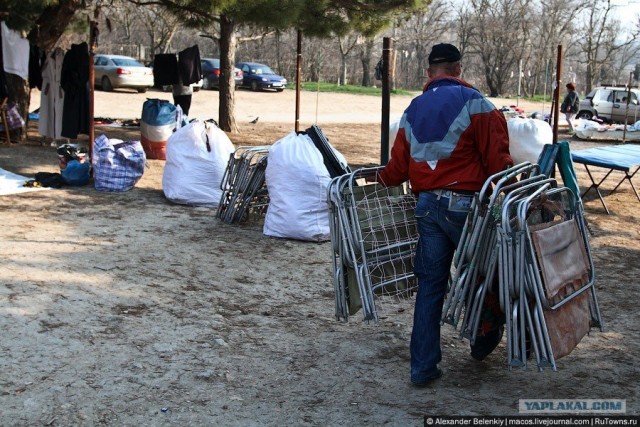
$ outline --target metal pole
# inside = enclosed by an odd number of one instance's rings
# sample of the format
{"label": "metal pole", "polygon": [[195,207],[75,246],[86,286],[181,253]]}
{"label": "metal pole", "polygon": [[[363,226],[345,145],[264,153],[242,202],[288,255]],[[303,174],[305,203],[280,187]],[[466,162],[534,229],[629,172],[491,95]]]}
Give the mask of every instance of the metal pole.
{"label": "metal pole", "polygon": [[522,58],[519,62],[518,79],[518,84],[517,97],[516,106],[519,106],[519,99],[521,95],[521,91],[522,71]]}
{"label": "metal pole", "polygon": [[556,78],[555,84],[556,84],[554,95],[553,115],[554,119],[553,126],[553,142],[555,145],[558,141],[559,110],[560,87],[562,81],[561,77],[562,71],[562,45],[558,45],[557,48]]}
{"label": "metal pole", "polygon": [[633,72],[630,72],[629,81],[627,88],[626,107],[624,125],[622,142],[625,143],[627,130],[627,122],[629,113],[629,109],[631,94],[631,89],[633,81]]}
{"label": "metal pole", "polygon": [[302,54],[302,34],[301,30],[297,30],[297,57],[296,80],[296,98],[295,105],[295,133],[299,132],[300,119],[300,103],[301,81]]}
{"label": "metal pole", "polygon": [[92,159],[95,136],[94,114],[95,110],[95,80],[94,60],[95,50],[97,43],[97,21],[90,21],[89,50],[89,137],[90,141],[89,146],[89,159]]}
{"label": "metal pole", "polygon": [[390,114],[390,59],[391,55],[390,54],[393,48],[392,39],[386,36],[383,40],[383,54],[382,59],[383,63],[382,84],[382,106],[381,129],[381,165],[386,165],[389,159],[389,136]]}
{"label": "metal pole", "polygon": [[548,57],[546,61],[545,72],[544,88],[543,95],[542,109],[543,119],[544,119],[545,110],[546,94],[547,86],[548,74],[549,60]]}

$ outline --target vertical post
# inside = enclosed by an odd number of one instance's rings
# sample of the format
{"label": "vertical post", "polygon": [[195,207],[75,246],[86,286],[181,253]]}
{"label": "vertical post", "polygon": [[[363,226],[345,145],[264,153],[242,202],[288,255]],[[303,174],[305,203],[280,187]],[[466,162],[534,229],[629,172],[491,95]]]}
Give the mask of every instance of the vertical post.
{"label": "vertical post", "polygon": [[393,48],[391,38],[385,37],[383,40],[383,54],[382,59],[383,63],[382,82],[382,106],[381,129],[381,165],[386,165],[389,159],[389,141],[390,109],[390,64],[391,52]]}
{"label": "vertical post", "polygon": [[548,58],[546,59],[545,72],[544,88],[543,95],[542,109],[543,119],[544,119],[545,110],[546,94],[547,87],[548,73],[549,60]]}
{"label": "vertical post", "polygon": [[557,48],[556,78],[555,84],[554,97],[553,116],[554,120],[553,125],[553,142],[555,145],[558,141],[559,110],[559,101],[561,86],[562,78],[561,80],[562,68],[562,45],[558,45]]}
{"label": "vertical post", "polygon": [[294,129],[296,133],[299,132],[300,118],[300,103],[301,81],[302,54],[302,34],[301,30],[297,30],[297,56],[296,79],[296,90],[295,113],[295,127]]}
{"label": "vertical post", "polygon": [[518,80],[517,97],[516,106],[519,106],[519,99],[521,95],[521,91],[522,71],[522,58],[519,62],[518,76]]}
{"label": "vertical post", "polygon": [[[622,141],[623,145],[626,141],[627,125],[627,123],[629,112],[629,108],[631,96],[631,89],[633,82],[633,72],[630,72],[629,81],[627,87],[626,105],[625,116]],[[636,110],[637,112],[637,107]]]}
{"label": "vertical post", "polygon": [[95,110],[94,106],[95,102],[95,79],[94,60],[95,50],[97,43],[97,21],[90,21],[89,53],[89,140],[90,138],[89,147],[89,159],[92,159],[93,153],[93,148],[95,137],[94,114]]}

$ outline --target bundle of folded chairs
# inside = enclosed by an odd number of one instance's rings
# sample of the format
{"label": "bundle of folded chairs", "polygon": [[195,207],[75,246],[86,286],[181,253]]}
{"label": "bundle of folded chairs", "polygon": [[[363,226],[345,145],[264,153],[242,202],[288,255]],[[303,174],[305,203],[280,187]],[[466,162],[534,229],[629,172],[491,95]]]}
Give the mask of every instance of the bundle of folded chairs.
{"label": "bundle of folded chairs", "polygon": [[265,215],[269,202],[269,198],[265,180],[265,173],[268,155],[268,146],[240,146],[231,154],[220,185],[222,192],[221,199],[215,216],[227,223],[239,223],[248,219],[251,214],[259,217]]}
{"label": "bundle of folded chairs", "polygon": [[516,367],[526,368],[528,355],[533,351],[539,370],[548,367],[557,370],[556,360],[570,353],[592,326],[603,327],[595,291],[595,275],[582,204],[576,192],[567,186],[559,186],[556,180],[541,172],[541,168],[538,164],[522,163],[489,178],[475,199],[454,258],[454,269],[442,316],[442,322],[451,324],[459,330],[462,336],[474,342],[478,334],[482,334],[490,300],[496,300],[504,319],[507,341],[507,364],[510,369]]}
{"label": "bundle of folded chairs", "polygon": [[365,321],[379,321],[379,311],[386,305],[406,302],[415,289],[416,283],[413,272],[413,258],[418,237],[414,213],[416,201],[407,183],[396,187],[388,187],[370,182],[381,167],[360,169],[334,178],[329,185],[327,192],[330,209],[330,226],[333,261],[333,279],[335,291],[336,318],[346,320],[362,308]]}

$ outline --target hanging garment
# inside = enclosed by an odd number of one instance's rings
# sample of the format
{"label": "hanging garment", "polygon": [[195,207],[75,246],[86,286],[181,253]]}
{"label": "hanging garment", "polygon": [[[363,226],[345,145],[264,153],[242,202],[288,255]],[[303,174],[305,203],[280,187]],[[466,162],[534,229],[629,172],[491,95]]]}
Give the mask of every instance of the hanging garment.
{"label": "hanging garment", "polygon": [[30,88],[37,88],[42,91],[42,68],[44,64],[45,58],[46,60],[44,51],[37,46],[30,43],[29,64],[29,76],[28,76]]}
{"label": "hanging garment", "polygon": [[59,47],[46,57],[42,72],[42,85],[40,111],[39,112],[40,116],[38,125],[40,135],[55,139],[61,138],[63,109],[64,103],[64,91],[61,86],[61,78],[62,66],[65,54],[63,50]]}
{"label": "hanging garment", "polygon": [[60,81],[64,94],[62,124],[62,130],[61,134],[63,137],[76,139],[78,134],[89,134],[89,52],[87,42],[79,44],[73,44],[70,50],[66,52],[63,61]]}
{"label": "hanging garment", "polygon": [[202,78],[201,63],[198,45],[194,45],[178,53],[178,69],[183,85],[187,86],[193,83],[197,83]]}
{"label": "hanging garment", "polygon": [[154,58],[153,66],[154,82],[154,86],[166,86],[178,83],[178,62],[175,54],[156,54]]}
{"label": "hanging garment", "polygon": [[0,101],[1,101],[7,98],[9,94],[6,79],[3,63],[2,35],[2,31],[0,31]]}
{"label": "hanging garment", "polygon": [[0,30],[2,33],[2,50],[4,71],[8,73],[15,74],[26,80],[28,79],[29,49],[29,43],[27,39],[22,38],[19,33],[8,28],[3,20],[0,24]]}

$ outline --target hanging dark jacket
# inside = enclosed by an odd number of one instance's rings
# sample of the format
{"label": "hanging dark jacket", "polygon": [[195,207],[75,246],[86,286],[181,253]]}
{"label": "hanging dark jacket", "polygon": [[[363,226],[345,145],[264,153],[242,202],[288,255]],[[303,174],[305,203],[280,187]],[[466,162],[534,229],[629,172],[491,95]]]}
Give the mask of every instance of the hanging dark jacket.
{"label": "hanging dark jacket", "polygon": [[201,63],[198,45],[195,45],[186,49],[178,53],[178,68],[183,85],[189,85],[193,83],[197,83],[202,78]]}
{"label": "hanging dark jacket", "polygon": [[89,52],[87,42],[79,44],[73,44],[71,48],[65,55],[63,62],[61,73],[61,85],[65,94],[64,98],[62,128],[61,134],[63,137],[75,139],[78,134],[89,134],[89,123],[90,119],[89,108]]}
{"label": "hanging dark jacket", "polygon": [[153,68],[154,82],[154,86],[158,87],[172,85],[178,83],[178,61],[176,55],[172,53],[173,54],[156,54],[154,57]]}

